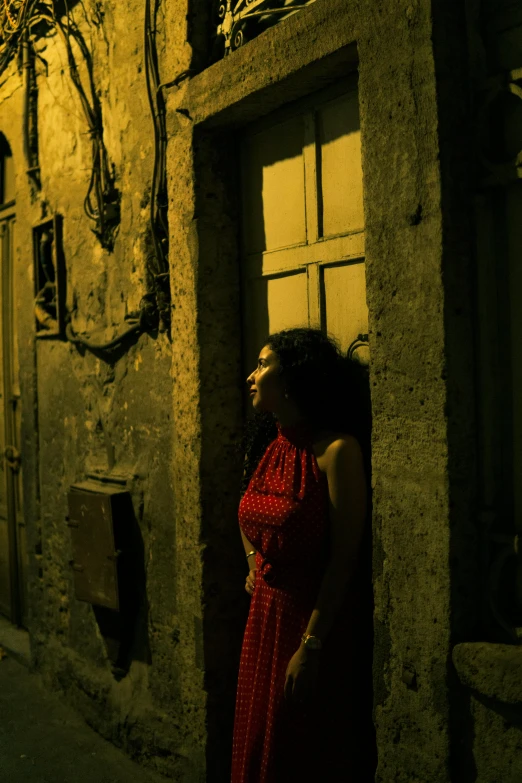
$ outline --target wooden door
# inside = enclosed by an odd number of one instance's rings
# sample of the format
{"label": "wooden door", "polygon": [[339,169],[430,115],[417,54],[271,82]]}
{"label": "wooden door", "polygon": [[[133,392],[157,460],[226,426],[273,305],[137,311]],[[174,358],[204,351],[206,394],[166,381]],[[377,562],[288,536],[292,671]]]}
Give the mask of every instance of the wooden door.
{"label": "wooden door", "polygon": [[[344,352],[359,335],[369,332],[365,290],[363,192],[361,160],[361,143],[356,82],[350,80],[275,113],[249,129],[242,141],[242,236],[243,322],[245,370],[252,371],[266,335],[281,329],[298,326],[318,327],[337,338]],[[362,349],[360,359],[368,361],[367,349]]]}
{"label": "wooden door", "polygon": [[17,625],[25,624],[26,544],[22,501],[21,466],[21,420],[18,357],[15,311],[16,292],[14,287],[15,277],[13,273],[15,228],[14,175],[11,156],[0,148],[0,299],[1,303],[0,336],[0,582],[0,612]]}

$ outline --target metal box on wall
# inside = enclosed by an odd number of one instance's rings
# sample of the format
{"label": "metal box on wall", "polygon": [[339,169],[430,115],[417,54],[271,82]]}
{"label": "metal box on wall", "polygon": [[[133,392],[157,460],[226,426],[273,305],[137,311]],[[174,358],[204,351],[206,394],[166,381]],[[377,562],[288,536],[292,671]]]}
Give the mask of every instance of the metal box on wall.
{"label": "metal box on wall", "polygon": [[71,486],[68,495],[69,514],[67,523],[71,531],[75,593],[77,599],[118,611],[120,604],[118,577],[118,560],[125,548],[125,528],[131,502],[129,491],[113,486],[108,486],[92,481],[84,481]]}

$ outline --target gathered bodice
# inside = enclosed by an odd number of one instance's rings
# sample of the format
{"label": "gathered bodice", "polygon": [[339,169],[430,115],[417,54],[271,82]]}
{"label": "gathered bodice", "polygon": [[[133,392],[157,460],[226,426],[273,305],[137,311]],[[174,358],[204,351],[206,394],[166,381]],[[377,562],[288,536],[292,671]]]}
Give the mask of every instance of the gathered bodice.
{"label": "gathered bodice", "polygon": [[239,507],[239,519],[242,530],[260,555],[258,566],[265,581],[274,587],[300,583],[305,576],[309,578],[321,571],[325,561],[328,541],[328,497],[326,476],[319,469],[313,448],[311,431],[304,426],[282,426],[278,424],[278,436],[270,443],[253,474]]}

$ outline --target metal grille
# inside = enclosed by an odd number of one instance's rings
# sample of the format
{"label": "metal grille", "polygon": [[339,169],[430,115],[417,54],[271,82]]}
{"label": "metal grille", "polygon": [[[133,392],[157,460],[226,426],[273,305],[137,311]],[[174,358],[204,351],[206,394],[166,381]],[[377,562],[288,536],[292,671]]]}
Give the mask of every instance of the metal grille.
{"label": "metal grille", "polygon": [[216,33],[213,59],[217,60],[231,52],[258,35],[266,29],[292,14],[296,13],[312,4],[316,0],[310,0],[304,3],[297,0],[213,0],[213,14]]}

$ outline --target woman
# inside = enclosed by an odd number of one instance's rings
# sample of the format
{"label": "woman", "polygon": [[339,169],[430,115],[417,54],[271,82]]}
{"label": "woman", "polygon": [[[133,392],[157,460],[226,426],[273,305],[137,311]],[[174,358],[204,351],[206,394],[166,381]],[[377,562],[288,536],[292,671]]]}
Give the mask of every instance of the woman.
{"label": "woman", "polygon": [[257,367],[247,379],[256,415],[247,449],[245,479],[248,483],[239,507],[241,534],[249,567],[246,588],[252,599],[243,643],[237,692],[231,783],[286,783],[321,779],[333,783],[369,783],[373,778],[375,751],[371,713],[371,579],[368,565],[367,486],[361,445],[364,427],[357,366],[342,357],[335,344],[316,329],[290,329],[270,336],[260,352]]}

